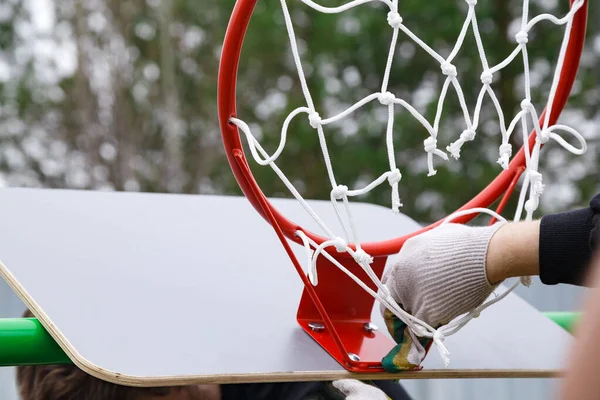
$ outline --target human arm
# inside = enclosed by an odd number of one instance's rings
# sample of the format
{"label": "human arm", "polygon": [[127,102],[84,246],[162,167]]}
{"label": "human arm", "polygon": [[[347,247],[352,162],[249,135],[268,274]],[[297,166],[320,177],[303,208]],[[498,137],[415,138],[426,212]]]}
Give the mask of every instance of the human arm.
{"label": "human arm", "polygon": [[[440,326],[480,305],[489,295],[495,286],[510,277],[540,275],[542,282],[549,284],[564,283],[583,284],[583,277],[588,268],[592,250],[596,246],[600,209],[600,195],[592,199],[589,207],[574,211],[546,216],[540,221],[496,224],[490,227],[470,227],[454,224],[446,224],[407,241],[403,249],[391,263],[384,280],[396,302],[408,312],[435,328]],[[389,311],[382,309],[388,328],[398,344],[383,361],[388,370],[416,368],[424,356],[426,344],[415,343],[405,326]],[[400,353],[409,355],[403,358],[397,357]]]}
{"label": "human arm", "polygon": [[484,266],[488,280],[492,285],[500,283],[508,278],[526,276],[534,276],[539,274],[539,254],[540,232],[540,221],[532,221],[528,222],[512,223],[505,224],[497,230],[495,234],[491,237],[486,257]]}

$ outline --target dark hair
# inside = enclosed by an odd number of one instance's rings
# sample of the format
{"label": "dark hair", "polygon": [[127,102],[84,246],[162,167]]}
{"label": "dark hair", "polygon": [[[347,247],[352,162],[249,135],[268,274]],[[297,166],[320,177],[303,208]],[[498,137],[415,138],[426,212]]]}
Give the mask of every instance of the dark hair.
{"label": "dark hair", "polygon": [[[39,366],[26,366],[18,367],[16,376],[19,392],[22,400],[144,400],[148,399],[157,400],[164,396],[180,394],[182,399],[191,400],[199,400],[204,399],[201,388],[197,386],[140,388],[123,386],[103,381],[86,373],[74,365],[43,365]],[[23,317],[32,317],[31,312],[27,311]]]}

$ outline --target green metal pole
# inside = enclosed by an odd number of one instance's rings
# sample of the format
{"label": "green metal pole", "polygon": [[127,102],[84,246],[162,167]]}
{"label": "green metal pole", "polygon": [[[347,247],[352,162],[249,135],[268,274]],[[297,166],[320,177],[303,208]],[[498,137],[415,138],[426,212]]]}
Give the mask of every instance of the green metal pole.
{"label": "green metal pole", "polygon": [[577,323],[581,317],[582,313],[578,312],[543,312],[544,315],[552,320],[560,326],[572,334]]}
{"label": "green metal pole", "polygon": [[0,366],[14,366],[31,365],[54,364],[68,364],[72,362],[36,318],[16,318],[14,319],[0,319]]}

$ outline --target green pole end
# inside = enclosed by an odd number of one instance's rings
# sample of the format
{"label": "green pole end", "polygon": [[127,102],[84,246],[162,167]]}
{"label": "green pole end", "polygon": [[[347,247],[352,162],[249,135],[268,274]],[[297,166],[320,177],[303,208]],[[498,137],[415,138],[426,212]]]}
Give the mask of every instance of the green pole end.
{"label": "green pole end", "polygon": [[544,312],[543,314],[552,320],[564,329],[573,334],[574,329],[581,317],[582,313],[578,312]]}
{"label": "green pole end", "polygon": [[55,364],[70,364],[72,363],[68,357],[36,318],[16,318],[12,319],[0,319],[0,366],[17,366],[32,365]]}

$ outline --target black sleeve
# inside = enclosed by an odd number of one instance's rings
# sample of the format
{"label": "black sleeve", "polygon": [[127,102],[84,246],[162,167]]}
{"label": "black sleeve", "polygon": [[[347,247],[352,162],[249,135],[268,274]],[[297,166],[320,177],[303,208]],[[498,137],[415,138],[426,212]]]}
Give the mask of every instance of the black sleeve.
{"label": "black sleeve", "polygon": [[540,230],[539,248],[540,278],[544,284],[551,285],[562,283],[577,285],[583,285],[593,252],[597,246],[600,233],[600,193],[591,200],[588,208],[544,216],[541,221]]}

